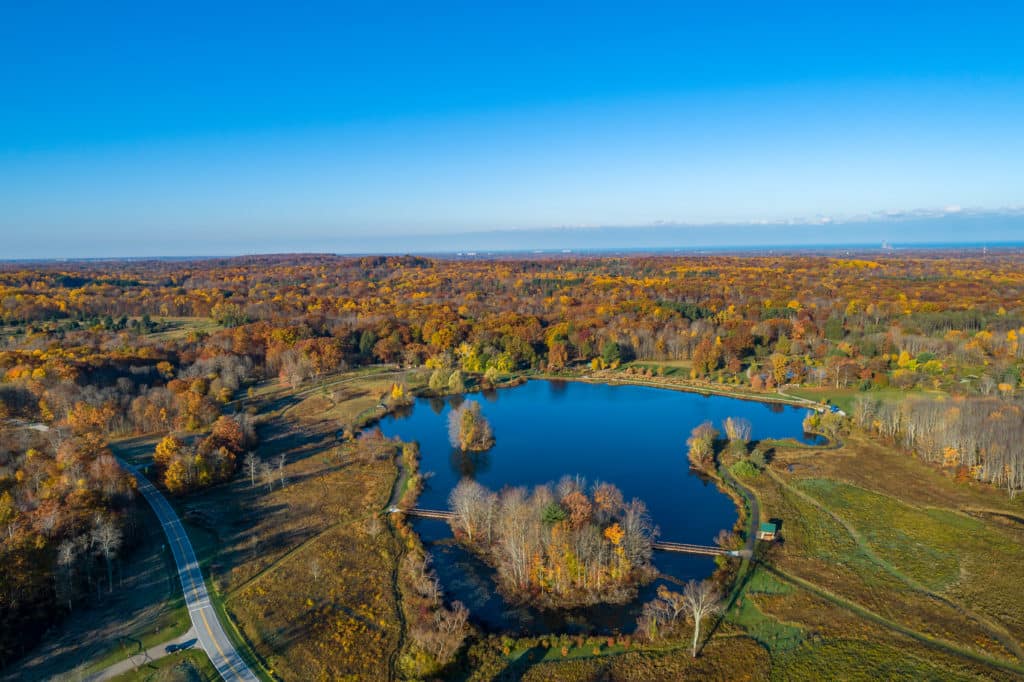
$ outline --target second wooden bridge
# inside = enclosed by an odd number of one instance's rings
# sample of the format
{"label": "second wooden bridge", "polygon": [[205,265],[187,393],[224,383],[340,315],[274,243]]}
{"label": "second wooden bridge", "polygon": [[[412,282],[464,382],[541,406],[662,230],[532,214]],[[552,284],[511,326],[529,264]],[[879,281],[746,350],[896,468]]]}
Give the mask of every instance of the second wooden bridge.
{"label": "second wooden bridge", "polygon": [[[652,543],[652,548],[661,551],[699,555],[712,556],[722,555],[738,557],[743,555],[743,550],[728,550],[715,546],[709,546],[675,542],[657,541]],[[419,508],[401,509],[397,507],[390,507],[388,513],[403,513],[409,516],[441,520],[450,520],[456,517],[452,511]]]}

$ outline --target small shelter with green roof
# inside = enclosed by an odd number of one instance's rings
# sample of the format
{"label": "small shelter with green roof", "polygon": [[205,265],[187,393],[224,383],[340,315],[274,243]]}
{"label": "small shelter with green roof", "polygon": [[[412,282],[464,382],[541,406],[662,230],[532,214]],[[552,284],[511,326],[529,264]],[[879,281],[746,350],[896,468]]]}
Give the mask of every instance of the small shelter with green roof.
{"label": "small shelter with green roof", "polygon": [[778,524],[769,520],[768,522],[760,522],[759,529],[757,535],[757,539],[771,542],[776,540],[778,531]]}

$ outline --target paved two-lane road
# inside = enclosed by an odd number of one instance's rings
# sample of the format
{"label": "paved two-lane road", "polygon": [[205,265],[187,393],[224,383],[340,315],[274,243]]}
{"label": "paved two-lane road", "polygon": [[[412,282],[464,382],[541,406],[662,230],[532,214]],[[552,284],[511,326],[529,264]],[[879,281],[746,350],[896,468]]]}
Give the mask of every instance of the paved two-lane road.
{"label": "paved two-lane road", "polygon": [[118,458],[122,467],[135,476],[140,491],[152,507],[161,523],[171,548],[177,567],[190,617],[199,642],[223,679],[229,682],[237,680],[257,682],[258,678],[247,666],[224,631],[211,604],[197,559],[188,537],[176,513],[164,497],[137,468]]}

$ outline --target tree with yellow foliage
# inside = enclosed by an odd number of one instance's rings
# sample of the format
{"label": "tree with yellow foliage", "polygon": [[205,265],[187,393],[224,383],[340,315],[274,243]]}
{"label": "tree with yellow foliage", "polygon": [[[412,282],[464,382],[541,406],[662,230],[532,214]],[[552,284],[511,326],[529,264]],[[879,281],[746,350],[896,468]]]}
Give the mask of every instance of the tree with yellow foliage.
{"label": "tree with yellow foliage", "polygon": [[404,383],[397,382],[392,385],[388,400],[390,405],[396,407],[407,406],[413,403],[413,399]]}
{"label": "tree with yellow foliage", "polygon": [[164,476],[164,484],[168,491],[174,494],[180,494],[190,489],[193,481],[193,477],[191,467],[186,463],[184,458],[177,458],[168,466]]}
{"label": "tree with yellow foliage", "polygon": [[181,454],[184,446],[183,442],[171,434],[169,434],[160,440],[155,449],[153,458],[156,465],[163,469],[167,469],[175,458]]}

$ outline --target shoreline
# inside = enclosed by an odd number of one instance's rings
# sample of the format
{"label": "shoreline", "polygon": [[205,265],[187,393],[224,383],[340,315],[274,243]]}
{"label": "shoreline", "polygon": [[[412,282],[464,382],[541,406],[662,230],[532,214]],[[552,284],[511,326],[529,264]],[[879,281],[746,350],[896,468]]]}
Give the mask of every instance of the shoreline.
{"label": "shoreline", "polygon": [[820,412],[829,409],[825,404],[779,393],[762,394],[749,392],[733,392],[723,389],[678,383],[661,383],[630,377],[626,378],[584,375],[580,376],[567,376],[544,373],[533,375],[518,375],[530,380],[555,380],[608,385],[633,385],[689,393],[694,393],[709,397],[713,396],[730,398],[744,401],[800,407]]}
{"label": "shoreline", "polygon": [[[547,374],[516,374],[508,380],[485,388],[477,384],[458,394],[436,394],[428,390],[414,392],[416,399],[438,399],[447,401],[456,396],[464,398],[487,391],[515,388],[529,381],[570,381],[592,384],[645,386],[649,388],[665,388],[679,392],[712,394],[721,397],[764,403],[771,402],[810,409],[784,400],[758,399],[753,396],[739,396],[731,394],[714,394],[684,387],[650,384],[646,382],[617,380],[610,377],[575,376],[569,377]],[[675,584],[683,584],[683,579],[660,569],[652,562],[653,575],[650,581],[636,582],[632,588],[634,592],[630,598],[620,601],[598,600],[592,603],[564,605],[539,602],[528,599],[519,599],[493,575],[495,591],[509,608],[524,607],[541,612],[571,613],[595,607],[617,607],[626,608],[637,602],[639,590],[652,581],[661,580]],[[741,532],[744,539],[753,535],[749,530],[753,516],[743,493],[730,484],[718,469],[708,472],[692,466],[686,458],[685,452],[680,452],[681,463],[696,474],[707,478],[719,493],[731,500],[736,520],[721,529],[730,532]],[[491,571],[497,570],[487,555],[461,542],[449,528],[449,535],[440,543],[452,543]],[[517,637],[533,635],[519,632],[514,628],[492,628],[477,621],[477,626],[487,633]],[[745,556],[722,586],[726,592],[732,592],[743,573],[742,565],[748,560]],[[363,428],[375,425],[396,411],[393,407],[388,409],[376,406],[376,413]],[[435,543],[426,543],[416,529],[418,519],[409,525],[426,550]],[[719,567],[712,564],[707,579],[712,578]],[[608,633],[597,632],[602,636]]]}

